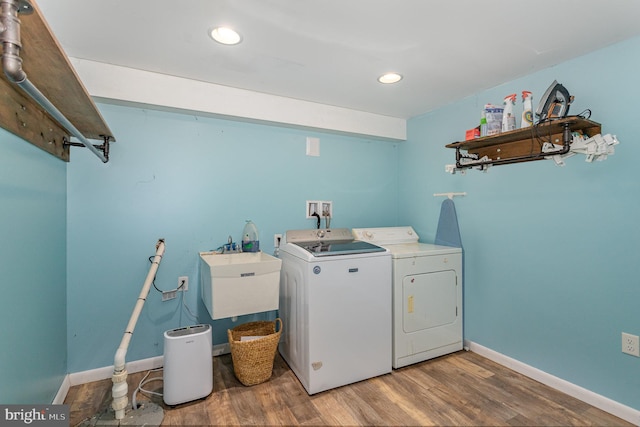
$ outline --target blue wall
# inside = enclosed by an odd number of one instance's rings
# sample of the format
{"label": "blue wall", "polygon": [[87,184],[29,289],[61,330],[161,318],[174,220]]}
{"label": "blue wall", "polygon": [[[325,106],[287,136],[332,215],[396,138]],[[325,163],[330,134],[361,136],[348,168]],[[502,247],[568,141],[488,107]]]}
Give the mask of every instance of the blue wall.
{"label": "blue wall", "polygon": [[[110,365],[149,268],[148,257],[154,254],[157,238],[166,238],[166,251],[155,282],[158,288],[168,290],[176,288],[178,276],[188,275],[191,283],[184,302],[198,315],[198,322],[212,322],[199,298],[198,252],[214,249],[226,242],[229,235],[239,241],[246,219],[252,219],[259,229],[262,251],[273,253],[273,235],[291,229],[313,227],[313,220],[305,219],[305,200],[332,200],[334,204],[332,227],[394,225],[397,217],[397,144],[391,143],[186,115],[101,104],[100,110],[119,141],[113,145],[111,161],[105,165],[85,150],[74,150],[68,169],[68,268],[69,372],[76,372]],[[152,288],[135,331],[127,357],[128,361],[162,355],[163,331],[195,323],[180,306],[180,298],[161,303],[161,295]],[[227,342],[226,329],[235,325],[226,320],[214,323],[214,345]],[[305,156],[307,136],[320,137],[320,157]]]}
{"label": "blue wall", "polygon": [[0,341],[2,348],[0,355],[0,403],[50,403],[55,396],[67,371],[66,307],[66,164],[0,128],[0,270],[2,274],[2,296],[0,300]]}
{"label": "blue wall", "polygon": [[[246,218],[259,226],[263,251],[272,252],[273,234],[313,225],[302,216],[306,199],[334,200],[334,227],[358,227],[412,224],[426,242],[434,240],[441,199],[432,197],[433,192],[466,191],[469,195],[456,201],[466,255],[465,338],[640,410],[639,359],[621,353],[620,332],[640,334],[640,292],[636,245],[640,232],[636,224],[640,190],[633,163],[640,152],[635,140],[640,131],[635,115],[637,92],[635,79],[640,67],[640,39],[636,38],[505,84],[409,121],[409,140],[400,144],[104,104],[98,105],[118,140],[106,165],[85,150],[74,148],[68,165],[2,131],[0,149],[3,238],[0,246],[5,295],[0,301],[1,333],[3,376],[0,388],[0,402],[50,402],[65,374],[110,365],[142,285],[158,238],[166,238],[167,250],[155,282],[160,289],[173,289],[180,275],[190,276],[190,289],[184,301],[199,318],[191,319],[178,299],[165,303],[153,289],[136,328],[127,359],[134,360],[161,355],[164,330],[209,319],[199,297],[198,253],[224,244],[229,234],[238,240]],[[484,102],[500,103],[504,95],[526,89],[534,91],[534,103],[554,78],[564,84],[576,98],[571,113],[592,109],[592,119],[603,124],[603,132],[616,134],[621,141],[616,154],[603,162],[587,164],[579,157],[570,158],[563,169],[548,161],[493,167],[486,173],[446,174],[443,165],[454,162],[454,152],[443,145],[462,139],[465,129],[475,126]],[[321,157],[304,155],[307,135],[321,138]],[[229,321],[214,322],[214,343],[224,342]]]}
{"label": "blue wall", "polygon": [[[637,217],[640,210],[640,183],[634,162],[640,157],[637,76],[640,72],[640,39],[637,38],[505,84],[409,121],[409,140],[399,148],[400,209],[399,222],[413,225],[425,240],[434,239],[441,200],[430,196],[433,192],[464,191],[469,195],[455,200],[466,255],[465,312],[465,338],[634,408],[640,409],[640,359],[621,353],[621,332],[640,334],[638,241],[640,236]],[[602,124],[603,133],[616,134],[621,142],[615,154],[603,162],[587,164],[582,155],[568,159],[564,168],[547,161],[493,167],[486,173],[475,170],[453,176],[444,172],[444,165],[455,163],[454,150],[443,148],[446,144],[464,139],[464,130],[476,126],[484,103],[500,103],[505,95],[526,90],[533,90],[536,106],[542,93],[555,78],[576,97],[570,111],[574,115],[588,108],[592,110],[592,120]]]}

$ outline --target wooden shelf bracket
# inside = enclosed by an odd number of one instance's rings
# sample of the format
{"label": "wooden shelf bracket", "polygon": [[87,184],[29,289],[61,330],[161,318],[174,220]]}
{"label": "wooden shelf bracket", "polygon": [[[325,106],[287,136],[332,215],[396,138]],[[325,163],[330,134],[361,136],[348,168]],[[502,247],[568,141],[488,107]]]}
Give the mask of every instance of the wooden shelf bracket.
{"label": "wooden shelf bracket", "polygon": [[[5,106],[1,111],[2,127],[64,160],[68,161],[68,146],[82,146],[87,148],[105,163],[109,160],[109,141],[115,141],[55,39],[34,3],[26,0],[0,0],[0,41],[3,51],[1,60],[5,78],[0,96]],[[34,19],[30,21],[28,43],[30,49],[29,56],[34,65],[30,72],[42,83],[42,91],[28,77],[23,67],[21,31],[21,22],[18,15],[35,15]],[[42,77],[50,68],[61,74],[53,76],[64,80],[57,85],[48,77]],[[62,111],[62,109],[73,112],[75,122],[82,122],[83,134]],[[103,138],[103,144],[94,145],[84,135]],[[51,102],[50,98],[64,101],[60,109]],[[86,125],[82,119],[77,119],[84,114],[93,122]],[[30,98],[25,98],[13,88],[15,84]],[[78,139],[80,143],[68,143],[69,135]],[[67,92],[56,90],[56,86],[64,88]],[[101,129],[101,132],[96,135],[96,129]],[[43,111],[46,115],[33,110]],[[10,117],[14,110],[14,117]]]}

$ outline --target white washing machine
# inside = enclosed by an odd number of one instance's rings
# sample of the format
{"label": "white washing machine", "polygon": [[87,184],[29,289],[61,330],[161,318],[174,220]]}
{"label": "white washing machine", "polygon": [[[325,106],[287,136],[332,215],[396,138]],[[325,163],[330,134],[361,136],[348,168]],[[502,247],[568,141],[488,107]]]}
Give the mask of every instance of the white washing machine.
{"label": "white washing machine", "polygon": [[356,239],[385,247],[391,252],[393,277],[393,367],[398,368],[463,349],[462,273],[462,249],[418,242],[419,237],[412,227],[385,227],[380,228],[352,229],[353,234]]}
{"label": "white washing machine", "polygon": [[350,229],[288,230],[282,239],[278,256],[282,259],[279,312],[283,323],[283,332],[279,346],[280,353],[310,395],[326,390],[391,372],[392,366],[391,256],[389,251],[376,245],[354,240]]}

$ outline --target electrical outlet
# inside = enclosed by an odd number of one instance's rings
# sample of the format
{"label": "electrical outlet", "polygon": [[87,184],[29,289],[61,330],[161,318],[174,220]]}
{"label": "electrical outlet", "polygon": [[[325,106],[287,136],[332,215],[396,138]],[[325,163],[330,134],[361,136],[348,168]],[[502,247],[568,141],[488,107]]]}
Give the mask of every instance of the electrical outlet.
{"label": "electrical outlet", "polygon": [[178,290],[181,291],[187,291],[188,289],[188,276],[180,276],[178,279]]}
{"label": "electrical outlet", "polygon": [[622,332],[622,352],[628,354],[638,357],[640,356],[639,336],[626,333]]}
{"label": "electrical outlet", "polygon": [[274,248],[279,248],[283,235],[281,234],[275,234],[274,237]]}

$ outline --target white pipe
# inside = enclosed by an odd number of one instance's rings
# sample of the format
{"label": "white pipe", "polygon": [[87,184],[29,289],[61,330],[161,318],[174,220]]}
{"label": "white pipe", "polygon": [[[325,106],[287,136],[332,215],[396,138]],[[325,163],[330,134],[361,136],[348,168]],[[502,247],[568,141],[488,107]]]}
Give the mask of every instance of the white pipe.
{"label": "white pipe", "polygon": [[445,196],[449,198],[449,199],[453,199],[454,196],[465,196],[468,194],[465,192],[450,192],[446,193],[434,193],[433,195],[434,197]]}
{"label": "white pipe", "polygon": [[126,381],[127,377],[127,372],[125,368],[125,362],[127,350],[139,316],[141,312],[165,250],[165,244],[163,239],[159,239],[156,245],[156,253],[129,321],[120,344],[114,356],[114,371],[112,377],[112,396],[113,398],[112,407],[115,412],[115,418],[120,419],[124,418],[126,408],[128,404],[128,386]]}

